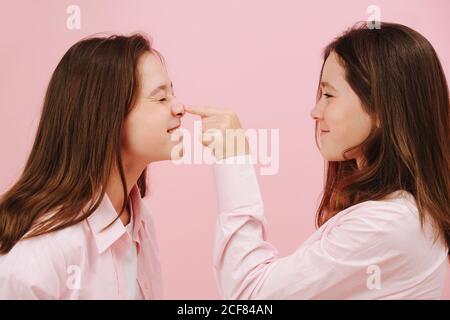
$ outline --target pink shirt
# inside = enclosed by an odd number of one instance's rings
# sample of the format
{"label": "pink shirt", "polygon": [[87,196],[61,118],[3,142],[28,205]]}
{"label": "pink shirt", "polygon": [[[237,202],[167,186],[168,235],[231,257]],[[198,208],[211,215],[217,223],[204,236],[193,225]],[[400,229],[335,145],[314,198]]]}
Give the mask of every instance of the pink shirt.
{"label": "pink shirt", "polygon": [[[219,211],[214,252],[214,264],[217,281],[223,297],[229,299],[439,299],[442,293],[445,275],[448,265],[447,259],[448,249],[443,241],[433,241],[433,233],[428,222],[422,231],[414,196],[404,191],[393,192],[388,199],[380,201],[367,201],[345,209],[329,220],[289,256],[280,257],[275,247],[266,240],[264,209],[253,165],[248,164],[250,157],[241,157],[227,159],[214,166],[219,203]],[[248,162],[244,164],[230,164],[233,160],[244,159]]]}
{"label": "pink shirt", "polygon": [[0,299],[127,299],[128,282],[123,267],[123,258],[133,244],[137,246],[137,274],[138,298],[149,299],[162,299],[161,274],[154,225],[151,215],[140,197],[138,188],[134,186],[130,194],[134,224],[131,238],[119,218],[111,227],[103,231],[100,231],[116,218],[117,214],[110,200],[106,194],[98,209],[84,221],[68,228],[33,238],[20,241],[9,253],[0,257]]}

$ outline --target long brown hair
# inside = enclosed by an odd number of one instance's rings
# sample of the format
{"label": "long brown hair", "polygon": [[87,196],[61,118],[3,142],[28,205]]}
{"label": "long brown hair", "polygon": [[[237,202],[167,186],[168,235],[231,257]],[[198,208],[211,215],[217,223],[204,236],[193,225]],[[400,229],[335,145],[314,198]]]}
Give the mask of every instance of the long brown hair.
{"label": "long brown hair", "polygon": [[[346,73],[346,80],[360,99],[365,110],[379,126],[374,126],[367,139],[360,144],[344,151],[343,156],[346,161],[331,161],[326,164],[325,184],[321,201],[317,213],[316,223],[319,227],[338,212],[348,207],[367,200],[378,200],[397,190],[404,190],[414,195],[420,215],[421,225],[429,217],[436,230],[436,235],[444,239],[450,248],[450,210],[449,97],[447,83],[443,70],[437,55],[430,42],[417,32],[403,25],[391,23],[381,23],[381,29],[369,29],[365,23],[360,23],[351,28],[328,45],[324,51],[324,62],[332,52],[336,53]],[[355,159],[349,159],[346,153],[357,149],[363,156],[363,164],[358,168]]]}
{"label": "long brown hair", "polygon": [[[123,213],[128,203],[128,194],[120,151],[122,126],[125,118],[133,106],[139,87],[137,64],[139,57],[146,52],[155,52],[146,36],[139,34],[128,36],[91,37],[80,41],[73,45],[65,54],[54,71],[48,86],[43,105],[43,109],[33,147],[20,178],[0,199],[0,254],[7,254],[20,239],[33,237],[65,228],[78,223],[90,216],[99,206],[105,195],[107,182],[114,167],[118,170],[123,185],[124,201],[119,216]],[[147,188],[146,183],[147,169],[144,169],[137,182],[141,197],[145,196]]]}

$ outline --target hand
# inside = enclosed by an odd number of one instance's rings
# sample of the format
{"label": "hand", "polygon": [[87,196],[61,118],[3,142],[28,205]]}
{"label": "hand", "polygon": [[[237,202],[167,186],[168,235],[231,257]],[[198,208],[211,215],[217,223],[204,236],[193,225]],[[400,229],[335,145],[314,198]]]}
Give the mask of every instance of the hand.
{"label": "hand", "polygon": [[185,106],[185,111],[192,114],[200,116],[202,121],[202,144],[211,148],[217,160],[240,155],[245,155],[250,153],[248,141],[242,128],[238,117],[235,112],[230,110],[204,106]]}

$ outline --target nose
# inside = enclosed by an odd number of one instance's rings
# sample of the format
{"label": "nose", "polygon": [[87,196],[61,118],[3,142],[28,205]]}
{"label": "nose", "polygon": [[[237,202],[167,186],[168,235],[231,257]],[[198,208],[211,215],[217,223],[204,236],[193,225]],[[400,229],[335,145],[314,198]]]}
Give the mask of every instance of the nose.
{"label": "nose", "polygon": [[312,110],[311,109],[310,115],[313,120],[319,120],[323,119],[323,111],[321,106],[319,102],[318,102]]}
{"label": "nose", "polygon": [[174,99],[174,100],[171,105],[171,111],[173,115],[177,117],[181,117],[184,116],[185,112],[184,108],[184,104],[179,101],[178,99]]}

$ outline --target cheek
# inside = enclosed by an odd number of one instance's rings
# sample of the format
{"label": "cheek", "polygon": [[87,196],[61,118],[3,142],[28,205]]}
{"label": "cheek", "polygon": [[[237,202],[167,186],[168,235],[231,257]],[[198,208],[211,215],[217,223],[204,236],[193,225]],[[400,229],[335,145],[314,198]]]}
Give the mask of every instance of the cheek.
{"label": "cheek", "polygon": [[167,144],[168,135],[166,131],[168,127],[169,119],[167,113],[162,110],[146,110],[143,108],[141,109],[133,110],[125,120],[122,137],[122,145],[124,150],[132,155],[144,158],[152,158],[152,154],[156,150],[160,150],[166,142]]}
{"label": "cheek", "polygon": [[358,106],[343,106],[335,105],[328,107],[324,115],[325,121],[330,129],[330,133],[322,137],[321,140],[324,148],[330,155],[333,160],[343,160],[342,154],[344,150],[359,144],[366,139],[370,132],[371,126],[371,117],[363,111],[361,106],[357,105]]}
{"label": "cheek", "polygon": [[349,116],[348,112],[337,104],[330,104],[324,113],[324,119],[330,132],[323,137],[325,141],[330,141],[329,145],[331,144],[336,147],[336,146],[340,147],[345,140],[348,132],[348,126]]}

